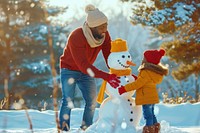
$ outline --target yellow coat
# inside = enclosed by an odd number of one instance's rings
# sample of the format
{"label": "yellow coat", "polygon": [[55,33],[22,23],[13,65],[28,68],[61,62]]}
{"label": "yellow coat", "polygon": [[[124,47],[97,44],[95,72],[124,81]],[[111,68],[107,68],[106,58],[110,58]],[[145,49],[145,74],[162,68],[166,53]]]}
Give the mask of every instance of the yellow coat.
{"label": "yellow coat", "polygon": [[152,104],[159,103],[159,99],[158,94],[156,87],[156,85],[162,82],[163,76],[164,75],[159,74],[149,70],[141,70],[136,81],[129,84],[125,85],[125,90],[128,91],[136,90],[136,105]]}

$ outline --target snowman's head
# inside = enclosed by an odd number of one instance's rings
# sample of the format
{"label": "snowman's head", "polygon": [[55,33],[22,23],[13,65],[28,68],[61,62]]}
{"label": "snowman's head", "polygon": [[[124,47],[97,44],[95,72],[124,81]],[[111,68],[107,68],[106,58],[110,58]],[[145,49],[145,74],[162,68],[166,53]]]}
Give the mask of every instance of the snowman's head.
{"label": "snowman's head", "polygon": [[112,68],[119,70],[126,69],[130,67],[130,64],[127,62],[131,62],[132,58],[131,60],[131,56],[129,52],[113,52],[109,55],[108,60],[108,65],[111,69]]}
{"label": "snowman's head", "polygon": [[109,56],[108,57],[108,66],[111,68],[118,69],[116,70],[121,70],[126,69],[130,67],[130,65],[136,65],[130,62],[132,61],[130,53],[128,52],[128,48],[126,43],[127,42],[121,39],[116,39],[116,40],[111,42],[111,52]]}

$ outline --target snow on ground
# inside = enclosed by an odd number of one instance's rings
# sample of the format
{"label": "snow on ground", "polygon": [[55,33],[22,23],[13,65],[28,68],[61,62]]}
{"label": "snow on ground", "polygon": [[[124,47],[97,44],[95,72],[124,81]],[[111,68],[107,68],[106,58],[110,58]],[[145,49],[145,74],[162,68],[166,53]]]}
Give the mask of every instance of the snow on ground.
{"label": "snow on ground", "polygon": [[[170,105],[159,103],[161,104],[156,105],[155,111],[158,119],[161,123],[162,128],[161,133],[200,133],[200,103],[192,104],[188,103],[176,105]],[[0,133],[31,133],[30,126],[30,125],[26,116],[26,114],[25,110],[0,110]],[[51,110],[41,111],[29,109],[28,113],[31,119],[34,133],[56,133],[57,131],[55,121],[55,112]],[[83,133],[85,132],[79,131],[78,131],[81,121],[83,112],[83,108],[75,108],[72,110],[71,121],[71,125],[72,131],[69,132],[74,133],[80,132]],[[139,126],[137,130],[137,133],[141,133],[142,132],[142,128],[144,124],[144,120],[142,119]],[[94,122],[98,117],[98,107],[95,112]]]}

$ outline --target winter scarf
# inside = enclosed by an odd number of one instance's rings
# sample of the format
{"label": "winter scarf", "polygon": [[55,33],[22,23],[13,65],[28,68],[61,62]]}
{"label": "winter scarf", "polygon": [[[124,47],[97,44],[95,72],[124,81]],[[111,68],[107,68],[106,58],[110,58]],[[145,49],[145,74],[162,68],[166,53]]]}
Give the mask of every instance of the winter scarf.
{"label": "winter scarf", "polygon": [[[97,97],[97,101],[100,105],[101,104],[104,98],[104,95],[106,87],[107,81],[104,80],[102,83],[102,85],[101,85],[99,93]],[[118,70],[110,68],[110,73],[112,74],[116,74],[118,76],[122,76],[131,75],[132,71],[130,68],[129,68],[125,70]]]}
{"label": "winter scarf", "polygon": [[91,48],[97,47],[103,44],[103,43],[105,39],[105,33],[104,36],[102,39],[96,40],[93,35],[87,23],[84,23],[83,28],[82,26],[84,36],[85,36],[87,41]]}
{"label": "winter scarf", "polygon": [[156,73],[163,75],[167,75],[168,73],[168,69],[164,66],[161,64],[156,65],[152,63],[146,62],[144,59],[142,65],[141,64],[138,70],[141,71],[139,70],[144,70],[145,69],[150,70]]}

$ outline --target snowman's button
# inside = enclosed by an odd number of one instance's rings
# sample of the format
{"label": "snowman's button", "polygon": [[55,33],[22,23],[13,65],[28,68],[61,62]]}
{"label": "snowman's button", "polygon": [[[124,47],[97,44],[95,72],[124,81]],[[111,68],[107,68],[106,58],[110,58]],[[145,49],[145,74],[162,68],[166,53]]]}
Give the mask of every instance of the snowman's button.
{"label": "snowman's button", "polygon": [[126,81],[129,82],[129,80]]}
{"label": "snowman's button", "polygon": [[132,106],[132,103],[130,103],[130,106]]}
{"label": "snowman's button", "polygon": [[130,102],[130,99],[127,100]]}
{"label": "snowman's button", "polygon": [[133,114],[133,111],[131,111],[131,114]]}
{"label": "snowman's button", "polygon": [[133,122],[133,119],[131,117],[130,121]]}

